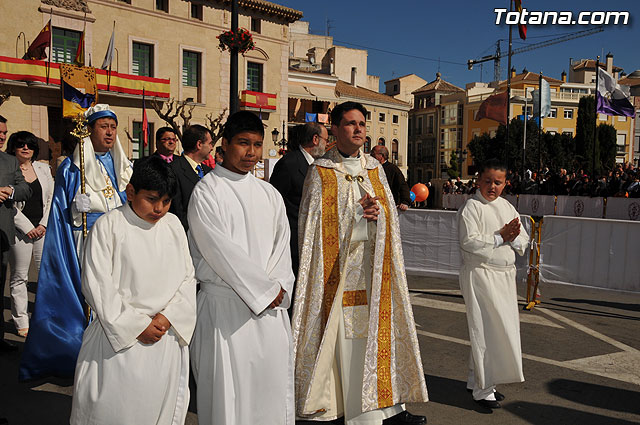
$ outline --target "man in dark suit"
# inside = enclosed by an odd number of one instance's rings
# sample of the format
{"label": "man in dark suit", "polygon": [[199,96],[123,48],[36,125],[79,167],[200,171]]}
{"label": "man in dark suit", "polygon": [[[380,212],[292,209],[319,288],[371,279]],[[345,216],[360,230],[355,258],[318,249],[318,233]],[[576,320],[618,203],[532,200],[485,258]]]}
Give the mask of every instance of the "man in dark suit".
{"label": "man in dark suit", "polygon": [[[17,159],[13,156],[1,151],[0,152],[0,299],[4,299],[4,291],[9,251],[9,247],[15,243],[14,201],[26,201],[31,195],[31,190],[29,186],[25,181]],[[4,317],[0,315],[0,352],[14,351],[18,348],[9,342],[4,340]],[[6,118],[0,115],[0,137],[1,141],[0,146],[3,145],[7,134]]]}
{"label": "man in dark suit", "polygon": [[156,132],[155,136],[156,146],[156,150],[153,155],[161,157],[165,162],[169,163],[173,162],[174,158],[174,152],[176,148],[176,144],[178,140],[175,131],[170,127],[160,127]]}
{"label": "man in dark suit", "polygon": [[298,128],[299,146],[294,147],[277,162],[269,181],[280,193],[284,199],[288,221],[291,231],[290,243],[292,260],[292,267],[295,275],[297,276],[299,264],[298,241],[298,212],[302,194],[304,182],[309,165],[316,159],[324,155],[328,136],[328,131],[323,125],[315,122],[309,122]]}
{"label": "man in dark suit", "polygon": [[371,155],[381,163],[387,178],[388,183],[393,195],[395,203],[398,209],[405,211],[408,209],[411,202],[408,186],[401,170],[394,164],[388,161],[389,151],[384,145],[377,145],[372,148]]}
{"label": "man in dark suit", "polygon": [[210,153],[213,149],[212,136],[211,131],[202,125],[195,124],[187,128],[184,133],[182,139],[182,144],[184,151],[182,156],[174,156],[174,160],[170,164],[178,180],[178,190],[173,200],[169,211],[178,216],[186,232],[188,229],[187,214],[187,210],[192,191],[198,181],[207,173],[212,169],[201,162],[209,157]]}

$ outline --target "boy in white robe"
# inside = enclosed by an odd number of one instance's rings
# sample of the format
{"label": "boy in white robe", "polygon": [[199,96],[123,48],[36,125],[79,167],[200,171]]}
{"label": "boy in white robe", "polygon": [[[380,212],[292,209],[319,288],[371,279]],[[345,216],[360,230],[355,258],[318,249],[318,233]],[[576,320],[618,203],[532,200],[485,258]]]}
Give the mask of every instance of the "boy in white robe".
{"label": "boy in white robe", "polygon": [[524,381],[520,338],[519,315],[517,302],[515,254],[524,255],[529,238],[519,219],[519,214],[508,201],[500,197],[506,181],[506,167],[497,160],[489,160],[483,166],[478,182],[479,188],[474,197],[469,199],[458,213],[459,240],[462,256],[462,265],[459,276],[462,293],[465,301],[471,346],[470,367],[467,383],[467,390],[472,393],[474,400],[484,408],[501,408],[500,402],[505,397],[495,389],[496,384]]}
{"label": "boy in white robe", "polygon": [[189,356],[188,345],[194,330],[196,318],[194,271],[184,230],[177,217],[167,213],[177,184],[173,173],[161,158],[152,157],[136,161],[131,181],[126,187],[128,204],[107,213],[96,221],[87,239],[82,271],[82,291],[95,316],[85,331],[76,367],[70,424],[135,424],[182,425],[185,421],[189,399],[188,381]]}
{"label": "boy in white robe", "polygon": [[290,324],[287,312],[294,280],[291,264],[288,222],[282,197],[273,186],[253,176],[251,172],[262,155],[264,128],[259,118],[250,112],[241,111],[229,116],[224,128],[222,146],[225,152],[222,164],[209,173],[195,186],[188,208],[189,236],[192,255],[200,288],[198,295],[198,319],[191,348],[192,366],[197,385],[198,420],[200,425],[294,425],[292,348]]}

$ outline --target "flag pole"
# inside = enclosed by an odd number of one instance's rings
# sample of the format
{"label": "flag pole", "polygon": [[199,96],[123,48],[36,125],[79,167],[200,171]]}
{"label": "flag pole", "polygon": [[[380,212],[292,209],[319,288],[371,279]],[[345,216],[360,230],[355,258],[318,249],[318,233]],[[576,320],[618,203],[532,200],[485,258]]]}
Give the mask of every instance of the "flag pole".
{"label": "flag pole", "polygon": [[[510,115],[510,108],[511,86],[511,68],[512,46],[512,29],[513,25],[509,24],[508,56],[507,84],[507,113],[506,134],[506,138],[504,146],[505,148],[505,164],[509,169],[509,156],[508,152]],[[510,0],[509,10],[513,12],[513,0]]]}
{"label": "flag pole", "polygon": [[46,80],[47,86],[49,83],[50,69],[51,63],[51,59],[53,52],[53,39],[52,32],[53,34],[52,15],[52,6],[50,10],[49,30],[50,38],[48,59],[46,69]]}
{"label": "flag pole", "polygon": [[593,136],[592,159],[592,177],[595,182],[596,179],[596,144],[597,132],[598,110],[598,96],[599,74],[599,60],[600,56],[597,56],[595,67],[596,76],[595,81],[594,104],[594,113]]}
{"label": "flag pole", "polygon": [[540,175],[542,170],[541,147],[542,119],[541,111],[542,105],[541,100],[542,102],[542,82],[543,76],[542,71],[540,71],[539,78],[539,91],[538,112],[538,116],[539,120],[538,125],[538,159],[539,169],[538,171]]}
{"label": "flag pole", "polygon": [[[113,57],[111,57],[109,63],[108,73],[107,78],[107,91],[110,91],[110,85],[112,65],[112,61]],[[113,24],[112,34],[114,34],[115,30],[116,21],[114,19]]]}

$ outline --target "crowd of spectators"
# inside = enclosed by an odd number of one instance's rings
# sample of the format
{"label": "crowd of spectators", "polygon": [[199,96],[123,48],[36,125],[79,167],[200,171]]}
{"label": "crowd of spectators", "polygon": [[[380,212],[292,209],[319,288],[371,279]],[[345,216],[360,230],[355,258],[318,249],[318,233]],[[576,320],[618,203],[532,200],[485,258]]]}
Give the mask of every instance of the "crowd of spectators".
{"label": "crowd of spectators", "polygon": [[[557,173],[546,168],[540,171],[526,171],[523,178],[521,173],[517,171],[508,173],[506,186],[503,192],[505,195],[526,194],[565,196],[618,197],[640,198],[640,169],[632,164],[617,164],[614,169],[594,180],[585,170],[569,171],[561,168]],[[443,194],[475,194],[477,184],[474,177],[466,182],[459,178],[450,179],[443,184]]]}

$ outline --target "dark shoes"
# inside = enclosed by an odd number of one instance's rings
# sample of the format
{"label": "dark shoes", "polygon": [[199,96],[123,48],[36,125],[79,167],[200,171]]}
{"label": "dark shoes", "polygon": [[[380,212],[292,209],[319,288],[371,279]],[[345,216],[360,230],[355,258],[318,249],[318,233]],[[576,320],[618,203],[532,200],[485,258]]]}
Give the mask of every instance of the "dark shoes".
{"label": "dark shoes", "polygon": [[0,340],[0,352],[2,353],[6,353],[15,351],[19,348],[16,345],[8,341],[1,339]]}
{"label": "dark shoes", "polygon": [[402,412],[383,421],[383,425],[422,425],[427,423],[427,418],[424,416],[414,415],[405,410]]}
{"label": "dark shoes", "polygon": [[501,408],[501,407],[500,403],[496,400],[490,400],[482,399],[480,400],[474,400],[474,402],[485,408],[490,409],[494,409]]}

